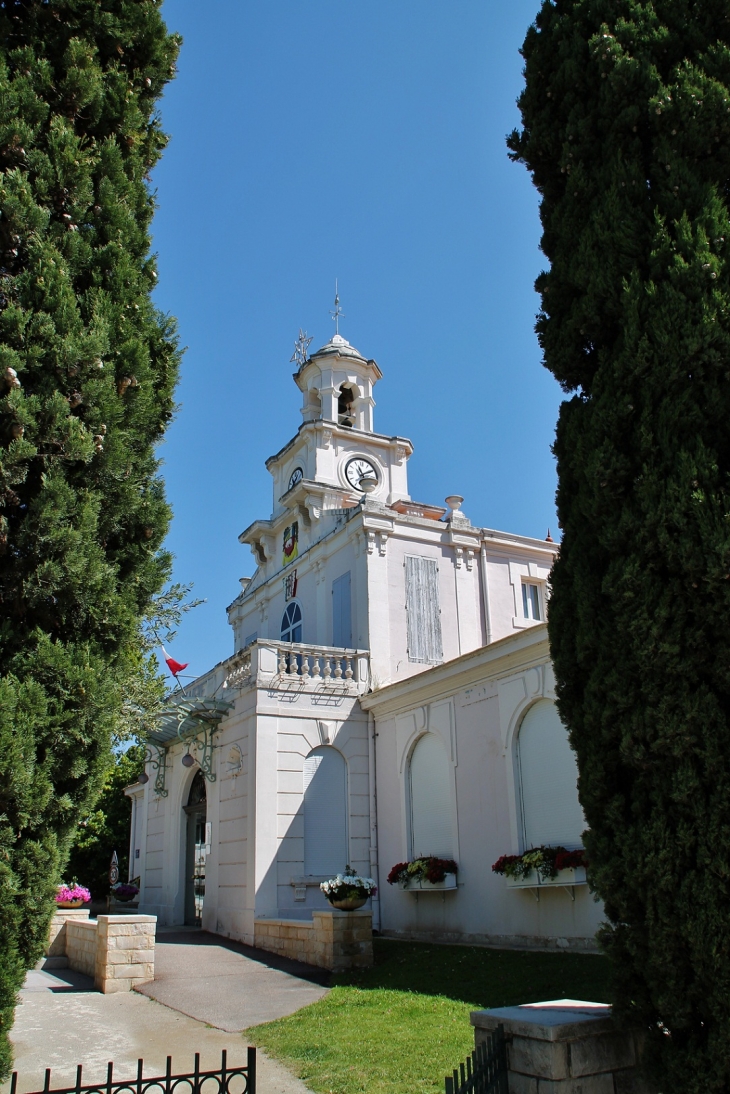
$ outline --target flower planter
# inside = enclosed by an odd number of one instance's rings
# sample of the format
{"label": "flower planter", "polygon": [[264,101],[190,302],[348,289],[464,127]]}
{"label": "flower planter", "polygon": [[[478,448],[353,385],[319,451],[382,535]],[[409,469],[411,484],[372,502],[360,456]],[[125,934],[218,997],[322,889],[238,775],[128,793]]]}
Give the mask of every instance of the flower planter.
{"label": "flower planter", "polygon": [[405,891],[415,891],[419,892],[457,890],[457,879],[455,874],[447,873],[443,881],[437,882],[431,882],[425,879],[411,879],[405,887]]}
{"label": "flower planter", "polygon": [[559,870],[555,878],[542,879],[534,868],[525,877],[517,878],[506,876],[506,883],[508,888],[526,888],[561,887],[586,884],[586,871],[584,866]]}
{"label": "flower planter", "polygon": [[585,867],[576,867],[560,870],[555,878],[551,878],[540,882],[541,886],[561,886],[581,884],[587,884]]}
{"label": "flower planter", "polygon": [[340,900],[329,900],[330,905],[338,910],[349,911],[354,911],[364,906],[367,901],[368,897],[362,897],[360,898],[352,898]]}
{"label": "flower planter", "polygon": [[84,899],[77,899],[79,900],[67,901],[56,901],[56,905],[58,908],[69,909],[81,908],[84,904]]}

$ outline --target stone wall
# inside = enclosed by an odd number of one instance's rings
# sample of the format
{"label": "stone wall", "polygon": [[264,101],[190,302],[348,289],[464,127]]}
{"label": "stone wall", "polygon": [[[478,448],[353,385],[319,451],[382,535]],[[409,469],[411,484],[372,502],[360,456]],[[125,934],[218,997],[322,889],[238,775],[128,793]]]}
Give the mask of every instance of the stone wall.
{"label": "stone wall", "polygon": [[615,1029],[609,1005],[565,999],[546,1002],[471,1012],[471,1021],[475,1028],[475,1045],[480,1045],[501,1024],[504,1028],[507,1046],[509,1094],[654,1094],[639,1072],[641,1040],[637,1030]]}
{"label": "stone wall", "polygon": [[333,910],[329,911],[313,911],[311,921],[285,918],[263,918],[255,921],[254,945],[258,948],[309,964],[337,971],[353,968],[370,967],[373,963],[372,930],[372,914],[368,911],[345,912]]}
{"label": "stone wall", "polygon": [[65,950],[70,968],[92,977],[95,975],[97,944],[97,923],[88,919],[68,920],[65,926]]}
{"label": "stone wall", "polygon": [[50,968],[64,965],[94,978],[94,986],[103,993],[126,991],[154,979],[154,952],[156,917],[144,915],[100,915],[97,920],[90,920],[88,909],[59,909],[54,916],[51,925],[45,967]]}

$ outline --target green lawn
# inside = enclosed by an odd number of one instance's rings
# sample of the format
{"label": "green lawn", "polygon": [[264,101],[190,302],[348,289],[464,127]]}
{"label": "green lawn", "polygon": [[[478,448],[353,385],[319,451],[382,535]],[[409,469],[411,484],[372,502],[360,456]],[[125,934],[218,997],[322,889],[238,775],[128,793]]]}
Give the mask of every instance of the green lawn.
{"label": "green lawn", "polygon": [[474,1039],[468,1011],[480,1007],[493,1007],[565,997],[608,1002],[608,963],[602,956],[501,951],[461,946],[446,946],[375,939],[375,966],[371,969],[335,976],[329,996],[289,1017],[248,1031],[246,1037],[286,1064],[319,1094],[429,1094],[443,1091],[443,1076],[471,1051]]}

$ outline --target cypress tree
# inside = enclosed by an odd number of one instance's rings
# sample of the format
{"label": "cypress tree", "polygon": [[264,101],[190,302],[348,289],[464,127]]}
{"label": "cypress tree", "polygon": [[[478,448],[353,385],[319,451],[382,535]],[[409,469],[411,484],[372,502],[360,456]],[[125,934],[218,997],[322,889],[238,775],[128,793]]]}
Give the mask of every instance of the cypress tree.
{"label": "cypress tree", "polygon": [[157,275],[148,232],[155,204],[148,177],[166,142],[154,106],[173,70],[180,41],[166,32],[157,0],[0,0],[0,747],[0,1074],[7,1072],[10,1056],[7,1038],[16,990],[44,949],[53,897],[79,819],[91,806],[110,764],[110,743],[122,724],[124,699],[148,679],[140,624],[169,573],[170,559],[160,547],[170,519],[154,451],[171,417],[179,356],[173,323],[154,308],[150,295]]}
{"label": "cypress tree", "polygon": [[719,0],[545,0],[524,44],[526,85],[519,101],[524,125],[508,139],[512,157],[525,163],[541,196],[542,248],[551,266],[536,282],[543,299],[537,327],[546,365],[569,395],[561,407],[555,445],[562,547],[552,575],[549,633],[558,682],[558,704],[577,754],[592,885],[605,903],[604,945],[614,962],[616,1012],[648,1033],[647,1059],[667,1092],[730,1090],[730,398],[730,5]]}

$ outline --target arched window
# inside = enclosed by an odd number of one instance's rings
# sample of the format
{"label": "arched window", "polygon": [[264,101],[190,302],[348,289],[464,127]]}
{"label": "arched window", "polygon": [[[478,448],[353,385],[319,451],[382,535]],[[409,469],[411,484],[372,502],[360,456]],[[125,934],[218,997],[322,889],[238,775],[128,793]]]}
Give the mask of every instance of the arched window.
{"label": "arched window", "polygon": [[441,740],[434,733],[427,733],[419,739],[412,753],[409,766],[411,831],[411,854],[413,858],[429,856],[453,858],[456,852],[454,832],[450,771],[448,758]]}
{"label": "arched window", "polygon": [[551,700],[540,700],[529,708],[521,723],[517,744],[524,849],[542,845],[560,845],[570,848],[581,847],[585,821],[578,797],[577,785],[578,773],[575,755],[570,746],[567,731],[559,717],[556,705]]}
{"label": "arched window", "polygon": [[295,601],[291,601],[287,606],[284,612],[281,623],[281,641],[288,642],[302,642],[302,613],[299,604]]}
{"label": "arched window", "polygon": [[348,862],[347,843],[347,777],[345,760],[335,748],[328,746],[315,748],[304,761],[304,874],[332,876],[343,871]]}

